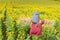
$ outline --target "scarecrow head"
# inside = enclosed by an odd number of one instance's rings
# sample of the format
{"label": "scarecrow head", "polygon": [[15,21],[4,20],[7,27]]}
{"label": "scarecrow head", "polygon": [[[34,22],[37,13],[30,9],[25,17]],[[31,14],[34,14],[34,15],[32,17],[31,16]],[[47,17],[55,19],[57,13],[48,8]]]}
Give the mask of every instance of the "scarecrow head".
{"label": "scarecrow head", "polygon": [[35,11],[32,17],[32,22],[34,23],[38,23],[39,21],[39,12],[37,11]]}

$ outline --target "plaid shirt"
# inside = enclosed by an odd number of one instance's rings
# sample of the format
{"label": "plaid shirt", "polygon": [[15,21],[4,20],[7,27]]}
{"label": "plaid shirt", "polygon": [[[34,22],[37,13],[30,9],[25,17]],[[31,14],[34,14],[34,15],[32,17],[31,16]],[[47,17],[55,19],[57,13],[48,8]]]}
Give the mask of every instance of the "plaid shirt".
{"label": "plaid shirt", "polygon": [[42,20],[41,23],[37,24],[32,22],[32,25],[30,31],[30,35],[34,34],[38,35],[36,36],[42,35],[42,25],[44,24],[44,20]]}

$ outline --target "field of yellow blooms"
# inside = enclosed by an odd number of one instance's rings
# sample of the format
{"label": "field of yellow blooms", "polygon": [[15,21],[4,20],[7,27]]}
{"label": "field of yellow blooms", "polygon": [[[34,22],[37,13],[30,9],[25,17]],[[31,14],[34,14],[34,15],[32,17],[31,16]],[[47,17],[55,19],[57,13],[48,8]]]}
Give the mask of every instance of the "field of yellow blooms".
{"label": "field of yellow blooms", "polygon": [[[18,4],[16,4],[12,3],[14,4],[8,3],[9,4],[4,3],[0,3],[0,40],[60,40],[60,5],[55,4],[57,5],[39,5],[33,4],[35,5],[29,4],[20,4],[22,5]],[[54,26],[50,25],[44,24],[42,28],[42,37],[37,37],[34,35],[31,37],[29,34],[30,24],[26,24],[19,21],[20,19],[21,18],[23,17],[27,18],[31,18],[33,13],[36,9],[37,10],[40,12],[40,19],[41,19],[55,20],[56,21]]]}

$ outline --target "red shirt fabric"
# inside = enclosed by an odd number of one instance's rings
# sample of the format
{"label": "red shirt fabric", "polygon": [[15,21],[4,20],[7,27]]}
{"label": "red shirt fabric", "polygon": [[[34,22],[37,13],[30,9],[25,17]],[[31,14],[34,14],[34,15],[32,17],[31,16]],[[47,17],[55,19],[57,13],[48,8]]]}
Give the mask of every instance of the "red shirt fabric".
{"label": "red shirt fabric", "polygon": [[37,24],[32,22],[32,25],[30,31],[30,35],[34,34],[38,35],[36,36],[42,35],[42,25],[44,24],[44,20],[41,20],[41,23]]}

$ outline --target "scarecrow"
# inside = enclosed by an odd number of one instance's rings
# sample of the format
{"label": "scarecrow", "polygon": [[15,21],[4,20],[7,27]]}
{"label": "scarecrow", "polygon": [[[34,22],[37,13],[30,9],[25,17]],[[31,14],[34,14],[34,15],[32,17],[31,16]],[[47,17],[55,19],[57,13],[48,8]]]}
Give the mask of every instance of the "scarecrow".
{"label": "scarecrow", "polygon": [[51,21],[44,20],[40,20],[39,22],[39,12],[37,11],[35,11],[32,17],[32,24],[30,30],[30,35],[34,34],[38,36],[42,36],[42,25],[46,23],[48,24],[49,22],[51,25]]}

